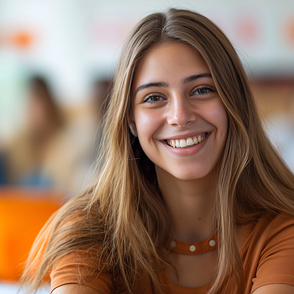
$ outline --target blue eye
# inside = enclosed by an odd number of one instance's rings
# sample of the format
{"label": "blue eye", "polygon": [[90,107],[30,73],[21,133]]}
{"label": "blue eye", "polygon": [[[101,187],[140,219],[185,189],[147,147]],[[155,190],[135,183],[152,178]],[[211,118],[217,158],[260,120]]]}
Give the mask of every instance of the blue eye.
{"label": "blue eye", "polygon": [[145,99],[144,102],[153,103],[163,100],[165,99],[159,95],[154,94],[150,94],[152,95],[148,95]]}
{"label": "blue eye", "polygon": [[201,87],[199,88],[198,88],[195,90],[193,92],[194,95],[203,95],[207,94],[211,92],[214,92],[214,90],[209,87]]}

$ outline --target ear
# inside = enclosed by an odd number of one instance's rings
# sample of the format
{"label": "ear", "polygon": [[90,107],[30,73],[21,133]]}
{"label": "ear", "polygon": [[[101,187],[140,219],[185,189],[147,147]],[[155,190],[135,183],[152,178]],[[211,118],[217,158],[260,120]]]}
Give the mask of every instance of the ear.
{"label": "ear", "polygon": [[138,134],[137,135],[137,130],[134,116],[132,112],[133,111],[129,111],[128,117],[128,121],[129,127],[131,131],[132,135],[133,134],[136,138]]}

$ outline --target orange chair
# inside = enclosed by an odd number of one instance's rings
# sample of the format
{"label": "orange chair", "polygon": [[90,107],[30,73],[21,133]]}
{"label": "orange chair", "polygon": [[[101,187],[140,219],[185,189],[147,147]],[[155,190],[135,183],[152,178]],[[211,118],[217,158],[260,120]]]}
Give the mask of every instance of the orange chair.
{"label": "orange chair", "polygon": [[0,189],[0,280],[11,281],[17,281],[22,274],[26,260],[32,245],[38,233],[49,218],[61,205],[56,199],[58,199],[58,195],[47,192],[13,189]]}

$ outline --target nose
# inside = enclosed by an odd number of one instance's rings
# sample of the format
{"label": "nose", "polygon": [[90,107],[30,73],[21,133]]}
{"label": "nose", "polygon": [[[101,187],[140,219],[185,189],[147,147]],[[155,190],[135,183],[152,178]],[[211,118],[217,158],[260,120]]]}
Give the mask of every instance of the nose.
{"label": "nose", "polygon": [[190,103],[189,99],[187,97],[179,95],[175,95],[171,100],[170,105],[168,111],[167,121],[170,125],[180,127],[184,127],[188,125],[190,123],[196,120],[197,117],[195,111]]}

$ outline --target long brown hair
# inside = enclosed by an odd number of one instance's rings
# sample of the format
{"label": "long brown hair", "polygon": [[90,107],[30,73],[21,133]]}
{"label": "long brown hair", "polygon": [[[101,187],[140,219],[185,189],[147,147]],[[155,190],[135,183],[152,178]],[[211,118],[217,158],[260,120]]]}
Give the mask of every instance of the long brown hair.
{"label": "long brown hair", "polygon": [[[164,41],[183,42],[195,48],[201,55],[209,67],[218,92],[226,108],[229,122],[227,140],[220,164],[215,215],[220,242],[218,264],[213,283],[209,293],[216,293],[221,287],[228,269],[235,278],[238,292],[242,294],[243,280],[242,266],[235,239],[236,226],[256,220],[264,213],[276,214],[280,212],[294,213],[294,177],[278,156],[268,141],[262,129],[248,81],[236,52],[227,38],[218,27],[205,17],[197,13],[185,10],[170,9],[165,13],[154,13],[144,18],[136,27],[127,40],[122,51],[105,120],[99,163],[99,176],[96,185],[64,206],[49,222],[40,234],[32,250],[23,281],[30,281],[33,290],[39,286],[44,276],[61,256],[80,248],[99,246],[104,265],[103,269],[111,276],[121,277],[113,283],[120,284],[130,291],[138,273],[145,275],[154,287],[155,292],[160,291],[158,278],[163,260],[161,253],[166,242],[170,226],[165,206],[159,191],[153,164],[142,151],[138,141],[129,131],[127,118],[130,110],[130,90],[135,69],[143,56],[152,46]],[[31,279],[30,270],[37,264],[38,268]]]}

